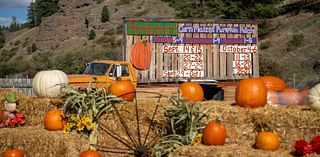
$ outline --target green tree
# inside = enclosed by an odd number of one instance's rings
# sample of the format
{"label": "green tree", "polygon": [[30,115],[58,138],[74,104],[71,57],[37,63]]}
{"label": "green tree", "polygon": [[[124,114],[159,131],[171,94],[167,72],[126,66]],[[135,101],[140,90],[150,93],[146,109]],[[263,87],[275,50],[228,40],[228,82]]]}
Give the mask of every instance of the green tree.
{"label": "green tree", "polygon": [[12,20],[9,27],[9,31],[13,32],[19,30],[19,25],[17,21],[15,16],[12,16]]}
{"label": "green tree", "polygon": [[89,33],[89,40],[94,40],[96,36],[96,34],[94,30],[92,28]]}
{"label": "green tree", "polygon": [[110,17],[110,14],[107,6],[103,6],[102,12],[101,15],[101,22],[104,22],[102,23],[109,21]]}
{"label": "green tree", "polygon": [[40,24],[41,22],[41,18],[50,16],[58,11],[59,8],[58,5],[59,0],[36,0],[35,2],[31,2],[28,8],[28,13],[27,18],[28,22],[27,23],[31,25],[29,26],[35,26]]}
{"label": "green tree", "polygon": [[5,42],[5,38],[4,31],[3,29],[0,29],[0,49],[4,47]]}

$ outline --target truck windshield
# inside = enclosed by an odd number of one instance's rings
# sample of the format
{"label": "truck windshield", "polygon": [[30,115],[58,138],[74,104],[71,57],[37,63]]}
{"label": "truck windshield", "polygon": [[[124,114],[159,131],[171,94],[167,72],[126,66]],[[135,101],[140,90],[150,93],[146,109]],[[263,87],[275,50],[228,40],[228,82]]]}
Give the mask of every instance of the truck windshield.
{"label": "truck windshield", "polygon": [[90,63],[87,67],[85,71],[84,70],[84,74],[97,75],[106,75],[108,68],[109,70],[110,64],[100,63]]}

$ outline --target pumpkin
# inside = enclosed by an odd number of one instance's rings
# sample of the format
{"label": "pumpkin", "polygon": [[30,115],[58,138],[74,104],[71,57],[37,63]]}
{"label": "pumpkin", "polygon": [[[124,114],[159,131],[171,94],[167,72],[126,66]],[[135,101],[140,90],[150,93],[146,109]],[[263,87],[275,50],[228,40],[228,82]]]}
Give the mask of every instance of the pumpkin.
{"label": "pumpkin", "polygon": [[204,98],[204,92],[202,88],[199,83],[193,82],[185,82],[179,85],[179,89],[181,93],[181,96],[185,98],[187,100],[193,102],[202,101]]}
{"label": "pumpkin", "polygon": [[301,98],[300,105],[307,105],[308,103],[308,96],[310,92],[310,90],[308,89],[303,89],[299,91]]}
{"label": "pumpkin", "polygon": [[120,97],[128,101],[132,101],[135,97],[135,92],[136,90],[134,86],[130,80],[119,80],[115,82],[109,87],[109,92],[113,95]]}
{"label": "pumpkin", "polygon": [[0,126],[3,121],[4,119],[5,121],[4,112],[0,107]]}
{"label": "pumpkin", "polygon": [[52,131],[63,130],[63,129],[66,124],[66,119],[64,118],[64,114],[62,110],[54,109],[53,110],[49,110],[45,115],[44,120],[44,125],[46,130]]}
{"label": "pumpkin", "polygon": [[267,104],[270,105],[278,105],[280,103],[279,99],[279,95],[277,91],[271,90],[267,90]]}
{"label": "pumpkin", "polygon": [[60,90],[62,85],[68,84],[68,78],[66,74],[62,71],[58,70],[49,70],[47,71],[41,71],[36,74],[33,80],[32,85],[33,90],[36,96],[41,97],[48,97],[52,98],[57,97],[60,95]]}
{"label": "pumpkin", "polygon": [[274,76],[261,76],[260,78],[265,84],[268,90],[280,91],[286,88],[286,84],[285,83],[281,78]]}
{"label": "pumpkin", "polygon": [[145,42],[139,42],[135,43],[130,51],[130,60],[133,65],[136,69],[143,70],[149,69],[151,61],[151,45],[149,42],[143,41]]}
{"label": "pumpkin", "polygon": [[24,157],[24,152],[21,150],[17,148],[12,148],[14,149],[8,149],[2,152],[2,157]]}
{"label": "pumpkin", "polygon": [[284,91],[279,92],[279,97],[281,106],[282,105],[299,105],[301,101],[301,97],[300,92],[295,89],[291,88],[287,88],[283,90]]}
{"label": "pumpkin", "polygon": [[308,96],[308,104],[311,109],[316,110],[320,110],[320,84],[318,84],[316,85],[310,89],[310,92]]}
{"label": "pumpkin", "polygon": [[271,131],[262,131],[258,133],[255,139],[255,146],[259,149],[265,150],[269,150],[273,151],[278,149],[280,145],[280,139],[278,135]]}
{"label": "pumpkin", "polygon": [[249,107],[253,108],[258,107],[264,107],[267,101],[267,89],[264,83],[261,79],[257,78],[247,78],[249,79],[244,79],[239,82],[236,88],[236,92],[235,97],[236,104],[242,107]]}
{"label": "pumpkin", "polygon": [[203,131],[202,139],[203,143],[203,144],[208,145],[224,145],[225,141],[227,137],[227,131],[225,125],[222,123],[214,121],[210,121],[206,126]]}
{"label": "pumpkin", "polygon": [[89,150],[91,149],[83,151],[80,153],[80,157],[102,157],[102,155],[98,152],[94,150]]}

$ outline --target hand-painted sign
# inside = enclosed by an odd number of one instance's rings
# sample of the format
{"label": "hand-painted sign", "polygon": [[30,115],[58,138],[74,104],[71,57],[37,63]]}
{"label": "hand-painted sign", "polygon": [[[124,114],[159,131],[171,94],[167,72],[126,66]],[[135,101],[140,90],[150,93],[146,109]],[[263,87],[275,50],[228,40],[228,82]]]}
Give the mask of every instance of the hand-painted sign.
{"label": "hand-painted sign", "polygon": [[256,53],[257,51],[257,46],[240,46],[226,45],[222,45],[224,46],[220,46],[220,52],[225,52],[240,53]]}
{"label": "hand-painted sign", "polygon": [[191,77],[195,78],[200,77],[204,77],[204,71],[200,71],[184,70],[164,70],[163,73],[163,77],[185,77],[189,78]]}
{"label": "hand-painted sign", "polygon": [[257,38],[253,37],[254,38],[199,38],[185,37],[181,37],[159,36],[155,36],[154,38],[153,36],[152,42],[157,43],[164,43],[183,44],[257,44]]}
{"label": "hand-painted sign", "polygon": [[207,33],[214,34],[212,33],[221,34],[253,34],[254,32],[254,27],[250,27],[234,26],[192,26],[180,25],[178,28],[179,33]]}
{"label": "hand-painted sign", "polygon": [[199,46],[179,46],[169,45],[165,45],[163,46],[162,47],[162,52],[167,53],[203,53],[203,47]]}
{"label": "hand-painted sign", "polygon": [[241,75],[245,75],[252,74],[252,60],[251,53],[234,53],[233,68],[233,74]]}
{"label": "hand-painted sign", "polygon": [[177,23],[175,22],[142,22],[138,21],[134,22],[130,21],[132,22],[128,22],[126,26],[128,35],[177,35]]}

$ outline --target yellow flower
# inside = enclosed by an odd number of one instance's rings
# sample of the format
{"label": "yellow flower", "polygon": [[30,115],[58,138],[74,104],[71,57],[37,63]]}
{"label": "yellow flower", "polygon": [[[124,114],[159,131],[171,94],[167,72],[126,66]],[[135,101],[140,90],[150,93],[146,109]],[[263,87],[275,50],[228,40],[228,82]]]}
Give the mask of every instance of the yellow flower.
{"label": "yellow flower", "polygon": [[202,133],[198,133],[194,139],[193,140],[192,145],[197,145],[201,144],[202,140]]}
{"label": "yellow flower", "polygon": [[92,122],[88,122],[85,124],[88,131],[90,131],[94,129],[95,125],[94,121],[92,124]]}
{"label": "yellow flower", "polygon": [[71,132],[74,125],[73,123],[67,123],[64,127],[63,131],[65,134],[69,134]]}
{"label": "yellow flower", "polygon": [[76,117],[76,115],[75,114],[71,114],[70,118],[69,116],[70,120],[71,121],[75,121]]}
{"label": "yellow flower", "polygon": [[81,120],[80,119],[77,123],[77,131],[81,132],[82,130],[83,132],[84,126]]}

